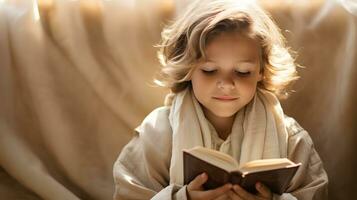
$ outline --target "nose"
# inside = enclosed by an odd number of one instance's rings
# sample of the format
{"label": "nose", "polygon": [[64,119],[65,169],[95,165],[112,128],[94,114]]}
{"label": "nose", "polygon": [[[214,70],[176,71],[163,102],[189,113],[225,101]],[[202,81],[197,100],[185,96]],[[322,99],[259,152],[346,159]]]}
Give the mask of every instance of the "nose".
{"label": "nose", "polygon": [[235,87],[235,83],[232,77],[228,76],[227,76],[220,78],[217,82],[217,87],[222,90],[233,90]]}

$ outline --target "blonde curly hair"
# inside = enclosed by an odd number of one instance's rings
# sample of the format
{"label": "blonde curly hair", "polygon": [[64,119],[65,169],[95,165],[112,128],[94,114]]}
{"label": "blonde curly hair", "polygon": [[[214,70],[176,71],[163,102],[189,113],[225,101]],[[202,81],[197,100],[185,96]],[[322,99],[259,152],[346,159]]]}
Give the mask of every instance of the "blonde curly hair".
{"label": "blonde curly hair", "polygon": [[168,88],[172,91],[165,97],[165,105],[170,105],[174,95],[186,89],[191,83],[191,74],[198,60],[205,57],[205,47],[207,43],[220,33],[235,31],[246,35],[259,41],[261,48],[261,71],[263,74],[263,79],[258,85],[258,87],[268,90],[276,94],[280,99],[287,98],[290,89],[288,89],[292,82],[298,79],[295,61],[285,43],[285,39],[277,25],[273,21],[271,17],[261,8],[256,4],[241,0],[197,0],[188,7],[185,13],[177,18],[172,24],[164,28],[161,34],[162,40],[159,46],[158,56],[162,66],[161,70],[157,75],[154,81],[157,85]]}

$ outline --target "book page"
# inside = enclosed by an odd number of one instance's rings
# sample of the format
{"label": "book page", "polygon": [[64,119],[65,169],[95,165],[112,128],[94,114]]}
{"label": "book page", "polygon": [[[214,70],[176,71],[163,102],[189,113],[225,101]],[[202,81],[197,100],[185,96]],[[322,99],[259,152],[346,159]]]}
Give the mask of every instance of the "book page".
{"label": "book page", "polygon": [[256,160],[248,162],[243,165],[238,169],[244,173],[255,172],[269,170],[277,169],[294,166],[298,165],[294,163],[293,162],[286,158],[279,158],[275,159],[268,159]]}
{"label": "book page", "polygon": [[223,169],[229,172],[233,171],[238,169],[238,164],[234,158],[222,152],[217,151],[212,149],[201,147],[195,147],[189,150],[183,150],[190,154],[205,161]]}

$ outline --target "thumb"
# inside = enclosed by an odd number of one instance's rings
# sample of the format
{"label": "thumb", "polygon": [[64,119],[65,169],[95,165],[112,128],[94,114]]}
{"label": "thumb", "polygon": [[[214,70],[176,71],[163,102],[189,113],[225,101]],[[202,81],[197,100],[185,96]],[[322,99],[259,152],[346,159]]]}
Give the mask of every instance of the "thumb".
{"label": "thumb", "polygon": [[271,199],[270,198],[272,197],[272,193],[268,187],[267,187],[263,184],[259,182],[257,183],[256,184],[256,188],[259,193],[259,196],[267,198]]}
{"label": "thumb", "polygon": [[187,187],[188,187],[189,190],[200,190],[202,189],[202,185],[207,181],[208,177],[206,173],[201,173],[203,174],[198,175],[195,179],[190,182]]}

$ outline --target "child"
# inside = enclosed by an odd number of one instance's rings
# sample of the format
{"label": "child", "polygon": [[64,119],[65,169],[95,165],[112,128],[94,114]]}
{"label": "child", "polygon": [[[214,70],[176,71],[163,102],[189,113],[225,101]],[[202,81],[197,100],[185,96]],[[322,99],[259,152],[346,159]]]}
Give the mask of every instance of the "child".
{"label": "child", "polygon": [[[135,129],[135,136],[122,151],[114,166],[114,177],[116,185],[115,199],[223,199],[256,200],[281,199],[287,200],[298,199],[327,199],[327,177],[320,159],[307,132],[300,127],[293,119],[285,116],[277,97],[287,97],[288,86],[297,78],[296,66],[284,43],[283,38],[278,28],[266,13],[256,5],[237,0],[200,0],[192,3],[185,13],[162,32],[162,42],[159,54],[163,67],[157,83],[172,90],[165,100],[166,106],[155,109],[144,120],[140,126]],[[289,185],[287,192],[282,195],[273,194],[270,189],[260,183],[256,184],[257,194],[249,193],[237,185],[227,184],[216,189],[203,191],[202,185],[208,178],[205,173],[196,177],[193,181],[185,186],[183,182],[183,170],[182,149],[191,148],[195,146],[202,146],[218,150],[232,156],[241,164],[257,159],[286,157],[293,161],[302,165]]]}

